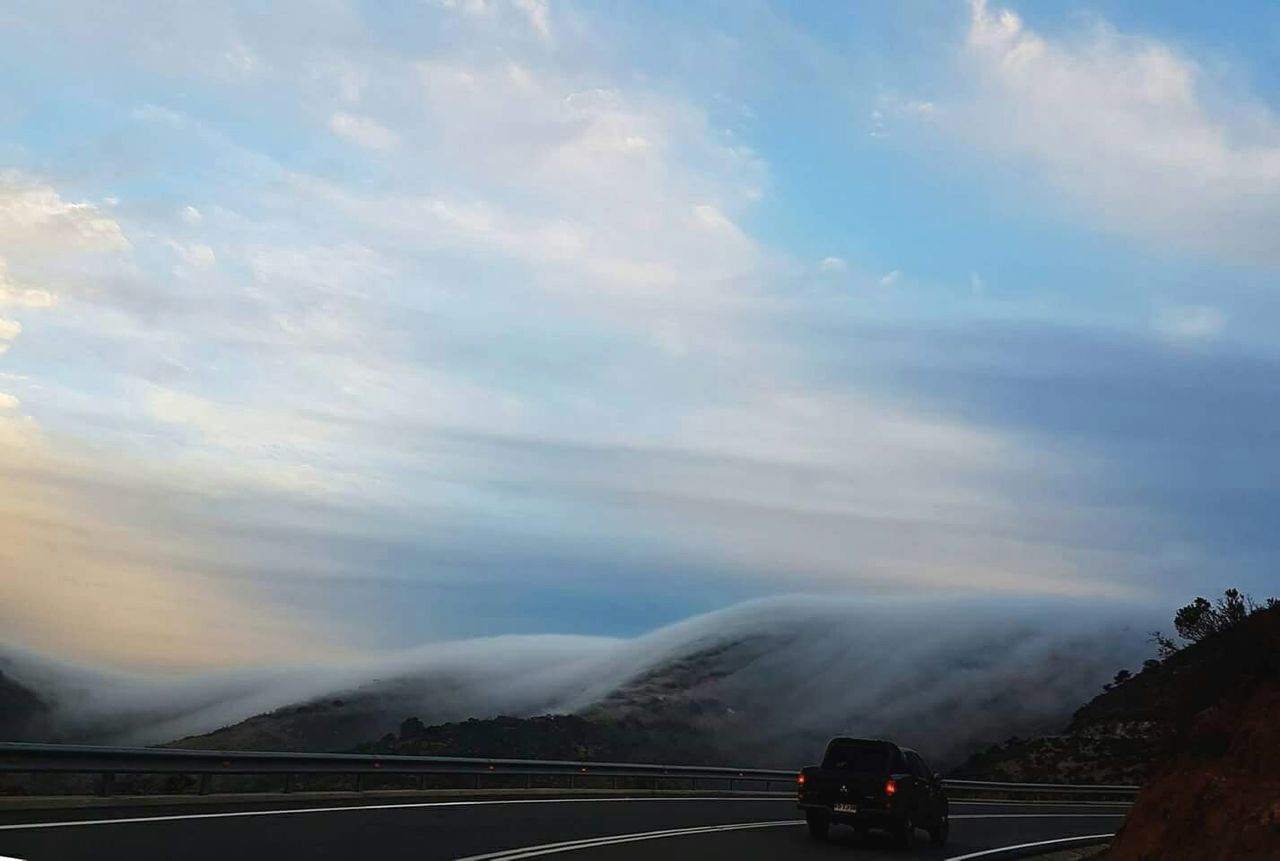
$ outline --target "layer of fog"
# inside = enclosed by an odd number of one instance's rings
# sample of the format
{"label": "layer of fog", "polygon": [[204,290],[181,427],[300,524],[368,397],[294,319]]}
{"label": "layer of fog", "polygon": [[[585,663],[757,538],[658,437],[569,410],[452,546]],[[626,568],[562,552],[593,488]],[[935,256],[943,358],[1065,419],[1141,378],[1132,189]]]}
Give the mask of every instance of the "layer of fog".
{"label": "layer of fog", "polygon": [[[1121,667],[1135,668],[1151,651],[1144,632],[1157,625],[1147,608],[1065,600],[850,598],[801,596],[757,600],[679,622],[631,640],[550,635],[501,637],[434,644],[339,666],[264,668],[170,680],[101,673],[10,651],[0,667],[54,705],[47,739],[150,745],[212,730],[287,705],[351,695],[379,700],[381,731],[390,731],[411,714],[429,723],[476,717],[570,712],[602,707],[691,721],[732,735],[729,746],[757,759],[802,755],[826,736],[840,733],[890,735],[947,758],[983,742],[1058,728]],[[694,667],[689,690],[673,690],[665,669],[682,660]]]}

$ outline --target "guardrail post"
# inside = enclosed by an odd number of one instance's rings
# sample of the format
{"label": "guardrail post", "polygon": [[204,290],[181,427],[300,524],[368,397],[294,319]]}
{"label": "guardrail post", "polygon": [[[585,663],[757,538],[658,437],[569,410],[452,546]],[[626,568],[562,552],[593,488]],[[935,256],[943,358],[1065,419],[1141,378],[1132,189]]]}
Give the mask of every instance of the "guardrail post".
{"label": "guardrail post", "polygon": [[356,773],[355,778],[355,792],[362,792],[364,788],[364,773]]}
{"label": "guardrail post", "polygon": [[198,775],[198,795],[207,795],[209,792],[212,774],[208,773],[202,773]]}
{"label": "guardrail post", "polygon": [[294,773],[290,772],[285,774],[283,792],[287,794],[293,792],[294,788],[294,781],[295,777]]}
{"label": "guardrail post", "polygon": [[108,796],[113,795],[115,775],[111,772],[103,772],[100,776],[98,788],[98,792],[99,796]]}
{"label": "guardrail post", "polygon": [[417,787],[419,791],[423,791],[426,789],[426,785],[428,777],[428,775],[424,773],[419,775],[417,783]]}

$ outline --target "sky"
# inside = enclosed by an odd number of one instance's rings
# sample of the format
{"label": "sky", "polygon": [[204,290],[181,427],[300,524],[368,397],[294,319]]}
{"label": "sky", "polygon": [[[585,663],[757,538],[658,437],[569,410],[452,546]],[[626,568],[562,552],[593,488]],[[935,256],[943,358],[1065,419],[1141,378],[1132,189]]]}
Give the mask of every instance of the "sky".
{"label": "sky", "polygon": [[644,3],[537,0],[101,3],[49,1],[0,8],[0,641],[69,661],[168,671],[346,657],[459,638],[521,633],[627,636],[743,600],[785,593],[1087,599],[1171,607],[1234,583],[1261,595],[1276,591],[1280,508],[1280,242],[1280,6],[1162,2]]}

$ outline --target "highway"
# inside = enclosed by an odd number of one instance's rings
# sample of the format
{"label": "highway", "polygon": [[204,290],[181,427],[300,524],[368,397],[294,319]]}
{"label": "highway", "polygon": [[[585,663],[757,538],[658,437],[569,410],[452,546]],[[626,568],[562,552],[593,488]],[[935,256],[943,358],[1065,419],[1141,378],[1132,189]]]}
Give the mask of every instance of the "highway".
{"label": "highway", "polygon": [[[1122,821],[1125,806],[953,802],[951,839],[944,849],[926,845],[907,854],[892,847],[887,839],[873,834],[861,842],[848,829],[834,829],[829,843],[811,841],[791,798],[772,797],[696,798],[600,797],[440,801],[388,800],[323,803],[315,800],[256,806],[241,803],[192,807],[125,807],[43,811],[0,810],[0,856],[33,861],[184,859],[191,861],[275,859],[343,859],[513,861],[524,858],[571,858],[575,861],[618,861],[665,855],[672,858],[905,858],[940,859],[1019,857],[1019,853],[974,855],[999,847],[1115,832]],[[1025,850],[1022,854],[1084,844],[1063,843]]]}

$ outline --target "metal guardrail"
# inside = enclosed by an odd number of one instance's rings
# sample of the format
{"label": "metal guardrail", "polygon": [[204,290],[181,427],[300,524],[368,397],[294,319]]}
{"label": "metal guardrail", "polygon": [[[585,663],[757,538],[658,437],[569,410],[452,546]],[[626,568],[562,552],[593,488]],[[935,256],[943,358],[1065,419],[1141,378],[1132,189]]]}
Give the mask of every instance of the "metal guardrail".
{"label": "metal guardrail", "polygon": [[[282,792],[293,792],[296,777],[304,775],[354,776],[354,790],[364,791],[369,775],[416,777],[418,789],[425,789],[430,777],[470,775],[472,789],[479,789],[495,775],[532,789],[534,778],[567,778],[568,789],[581,788],[587,783],[617,789],[620,781],[649,782],[649,791],[710,789],[749,790],[767,794],[790,795],[794,790],[796,771],[648,764],[387,755],[201,751],[197,750],[0,743],[0,774],[85,774],[98,776],[96,793],[105,796],[114,794],[117,775],[188,775],[197,777],[197,793],[207,794],[216,775],[280,776]],[[1008,783],[948,779],[944,784],[953,794],[1011,794],[1017,797],[1061,795],[1073,798],[1108,796],[1131,799],[1138,787]]]}

